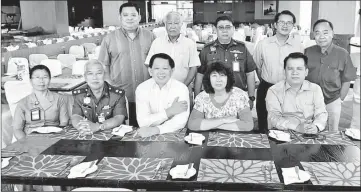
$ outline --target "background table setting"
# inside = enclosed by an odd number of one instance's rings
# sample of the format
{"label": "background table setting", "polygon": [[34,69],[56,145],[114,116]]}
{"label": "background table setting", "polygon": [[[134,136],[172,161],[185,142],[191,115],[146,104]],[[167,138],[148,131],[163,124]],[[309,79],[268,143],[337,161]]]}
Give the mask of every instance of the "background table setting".
{"label": "background table setting", "polygon": [[[143,138],[138,135],[136,129],[122,124],[121,128],[96,133],[88,137],[80,137],[74,127],[67,127],[63,130],[58,132],[44,133],[35,132],[3,149],[2,163],[8,161],[8,165],[2,168],[2,183],[15,184],[54,185],[80,187],[119,187],[133,189],[162,190],[197,190],[201,189],[210,190],[304,190],[360,190],[360,149],[352,138],[344,137],[339,133],[321,133],[326,135],[326,139],[321,142],[316,140],[311,142],[303,138],[301,134],[295,133],[288,142],[281,142],[266,134],[261,134],[253,132],[230,132],[217,130],[208,132],[195,132],[183,129],[170,133]],[[301,143],[297,138],[303,139]]]}

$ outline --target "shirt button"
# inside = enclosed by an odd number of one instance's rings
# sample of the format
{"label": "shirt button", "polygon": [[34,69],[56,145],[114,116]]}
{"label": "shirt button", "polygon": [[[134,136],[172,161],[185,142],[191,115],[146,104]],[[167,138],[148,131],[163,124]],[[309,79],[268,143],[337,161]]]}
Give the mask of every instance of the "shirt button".
{"label": "shirt button", "polygon": [[97,105],[94,106],[97,107]]}

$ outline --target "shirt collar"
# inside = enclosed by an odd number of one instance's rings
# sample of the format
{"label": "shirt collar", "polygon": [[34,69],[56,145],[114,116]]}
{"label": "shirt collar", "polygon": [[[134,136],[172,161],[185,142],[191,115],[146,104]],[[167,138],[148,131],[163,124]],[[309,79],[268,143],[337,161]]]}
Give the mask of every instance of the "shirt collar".
{"label": "shirt collar", "polygon": [[[213,46],[221,46],[223,45],[219,42],[218,38],[214,41]],[[237,44],[237,43],[232,37],[231,40],[228,46],[238,45]]]}
{"label": "shirt collar", "polygon": [[[172,81],[173,81],[171,77],[168,81],[161,89],[168,89],[166,90],[170,89]],[[153,84],[153,88],[156,89],[160,89],[159,85],[157,84],[153,78],[152,77]]]}
{"label": "shirt collar", "polygon": [[[289,35],[289,36],[285,43],[286,44],[292,45],[294,41],[295,38],[291,35]],[[276,36],[276,35],[269,37],[269,42],[274,43],[280,44]]]}
{"label": "shirt collar", "polygon": [[[127,37],[130,38],[127,31],[122,27],[120,27],[120,31]],[[137,37],[138,36],[140,31],[140,27],[137,27],[136,32],[136,36],[134,37]]]}
{"label": "shirt collar", "polygon": [[[177,43],[181,41],[182,39],[181,40],[182,36],[182,35],[181,33],[174,43]],[[173,43],[170,39],[167,33],[165,36],[165,37],[167,41],[167,42],[172,43]]]}
{"label": "shirt collar", "polygon": [[[334,47],[334,44],[331,42],[330,46],[327,48],[324,54],[327,55],[329,55],[332,51]],[[320,50],[322,54],[322,50],[320,46]]]}
{"label": "shirt collar", "polygon": [[[54,94],[50,91],[48,90],[45,94],[45,98],[50,102],[52,102],[54,99]],[[30,103],[32,103],[41,102],[41,100],[40,102],[34,92],[30,95],[29,99],[30,97]]]}
{"label": "shirt collar", "polygon": [[[301,86],[300,91],[300,92],[303,91],[307,91],[311,90],[310,87],[310,82],[306,80],[304,80]],[[285,89],[286,91],[291,88],[291,84],[290,86],[289,84],[286,80],[285,82]]]}
{"label": "shirt collar", "polygon": [[[108,88],[109,86],[107,82],[105,81],[104,80],[104,85],[102,93],[100,98],[104,97],[102,96],[109,97],[109,88]],[[95,98],[94,94],[92,93],[91,89],[87,84],[86,93],[86,97],[93,97]]]}

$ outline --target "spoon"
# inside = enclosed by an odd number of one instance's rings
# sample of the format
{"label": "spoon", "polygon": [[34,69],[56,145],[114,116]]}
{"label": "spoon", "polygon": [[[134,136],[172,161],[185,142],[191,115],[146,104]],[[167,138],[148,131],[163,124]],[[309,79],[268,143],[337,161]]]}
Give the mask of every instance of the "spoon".
{"label": "spoon", "polygon": [[270,176],[270,182],[272,179],[272,173],[271,173],[273,169],[273,165],[271,161],[268,166],[268,167],[267,171],[268,169]]}

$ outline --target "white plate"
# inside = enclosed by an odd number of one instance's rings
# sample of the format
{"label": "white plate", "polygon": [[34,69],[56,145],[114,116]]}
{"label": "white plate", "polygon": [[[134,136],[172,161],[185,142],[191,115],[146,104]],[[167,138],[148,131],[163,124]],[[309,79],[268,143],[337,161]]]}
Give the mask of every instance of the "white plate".
{"label": "white plate", "polygon": [[360,130],[358,129],[354,129],[348,128],[350,129],[346,129],[345,134],[354,139],[359,140],[360,140]]}
{"label": "white plate", "polygon": [[270,130],[269,136],[279,141],[282,141],[287,142],[291,141],[291,139],[290,134],[282,131],[276,130]]}
{"label": "white plate", "polygon": [[133,131],[133,130],[132,126],[124,125],[120,125],[120,126],[115,128],[112,130],[112,134],[115,135],[119,136],[124,137],[125,134],[129,132]]}
{"label": "white plate", "polygon": [[[89,161],[91,162],[84,162],[79,164],[75,166],[70,169],[70,175],[69,173],[68,178],[72,178],[85,177],[89,174],[95,172],[98,168],[98,166],[94,163],[95,164],[91,167],[89,167],[93,161]],[[95,161],[97,161],[96,159]]]}
{"label": "white plate", "polygon": [[4,168],[8,166],[10,162],[10,159],[13,157],[10,157],[6,158],[2,158],[1,166],[3,166],[0,168]]}
{"label": "white plate", "polygon": [[190,134],[186,136],[185,135],[184,140],[191,144],[200,145],[202,145],[203,140],[205,140],[205,138],[202,134],[196,133],[188,133]]}
{"label": "white plate", "polygon": [[287,185],[293,183],[302,183],[306,181],[310,180],[311,177],[309,173],[305,171],[301,170],[299,170],[299,174],[300,178],[299,180],[295,170],[295,167],[291,167],[289,168],[280,168],[282,169],[282,173],[284,180],[285,185]]}
{"label": "white plate", "polygon": [[62,128],[49,126],[50,127],[41,127],[33,129],[32,129],[30,133],[32,132],[43,133],[57,133],[62,131],[63,130]]}
{"label": "white plate", "polygon": [[172,179],[188,179],[196,174],[197,171],[196,170],[194,167],[191,167],[191,169],[189,169],[186,175],[184,175],[188,168],[189,164],[185,164],[187,165],[178,165],[170,170],[170,172],[169,172],[172,177]]}

